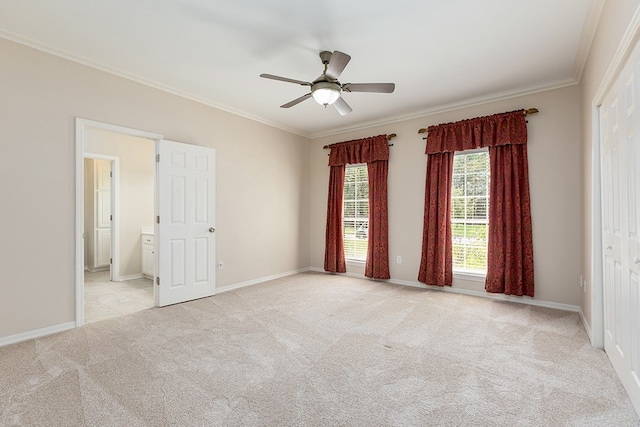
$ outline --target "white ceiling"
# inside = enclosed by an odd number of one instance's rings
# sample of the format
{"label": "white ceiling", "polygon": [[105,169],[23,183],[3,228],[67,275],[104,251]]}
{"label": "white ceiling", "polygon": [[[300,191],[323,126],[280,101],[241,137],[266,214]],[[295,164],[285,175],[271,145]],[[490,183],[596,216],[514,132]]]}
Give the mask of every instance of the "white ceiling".
{"label": "white ceiling", "polygon": [[[448,106],[571,84],[579,77],[592,26],[594,4],[602,0],[357,0],[118,0],[98,1],[76,0],[0,0],[0,36],[21,42],[264,122],[311,138],[371,124],[418,116]],[[263,72],[311,82],[324,70],[318,55],[321,50],[342,51],[353,57],[340,78],[340,82],[395,82],[397,88],[393,94],[347,93],[342,95],[355,111],[343,118],[331,107],[326,109],[310,99],[287,110],[278,107],[308,92],[310,88],[258,77]]]}

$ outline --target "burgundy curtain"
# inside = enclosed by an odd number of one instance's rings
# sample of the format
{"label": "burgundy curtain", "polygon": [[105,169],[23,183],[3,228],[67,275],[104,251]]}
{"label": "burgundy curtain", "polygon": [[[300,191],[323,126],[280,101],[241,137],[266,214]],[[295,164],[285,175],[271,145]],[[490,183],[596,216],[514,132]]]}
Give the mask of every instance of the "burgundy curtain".
{"label": "burgundy curtain", "polygon": [[342,234],[342,217],[345,168],[344,164],[330,167],[330,175],[328,193],[328,201],[326,231],[324,269],[329,272],[342,273],[346,273],[346,265],[344,253],[344,246]]}
{"label": "burgundy curtain", "polygon": [[[488,147],[491,163],[490,182],[488,253],[488,265],[485,289],[489,292],[534,296],[533,265],[533,250],[526,146],[527,138],[526,121],[522,110],[429,127],[426,148],[427,157],[471,149]],[[447,285],[447,278],[452,276],[452,252],[446,248],[451,245],[450,207],[446,209],[444,199],[433,200],[434,188],[444,186],[437,181],[447,179],[450,190],[452,166],[447,169],[438,164],[439,171],[433,171],[436,167],[435,161],[433,167],[428,165],[422,256],[419,280],[428,284]],[[449,227],[440,224],[446,218]],[[444,245],[441,249],[430,245]],[[432,213],[435,208],[438,214]],[[450,203],[450,195],[446,204]],[[445,218],[444,213],[449,208]]]}
{"label": "burgundy curtain", "polygon": [[422,253],[418,280],[428,285],[443,286],[452,286],[452,234],[450,217],[451,213],[451,198],[454,152],[444,152],[435,154],[429,154],[427,161],[427,173],[425,189],[424,219]]}
{"label": "burgundy curtain", "polygon": [[485,287],[487,292],[534,297],[534,282],[532,228],[528,174],[527,148],[525,144],[489,147],[491,175],[489,217],[488,266]]}
{"label": "burgundy curtain", "polygon": [[375,137],[332,144],[329,159],[330,172],[325,249],[325,270],[332,272],[346,272],[346,264],[344,260],[344,245],[342,233],[342,203],[344,184],[344,172],[346,164],[367,163],[369,176],[369,236],[367,261],[365,267],[365,276],[380,279],[389,279],[388,239],[387,188],[388,160],[389,156],[388,139],[386,135],[380,135]]}
{"label": "burgundy curtain", "polygon": [[368,162],[369,203],[368,248],[365,269],[365,276],[380,279],[390,279],[388,248],[388,221],[387,190],[388,160]]}

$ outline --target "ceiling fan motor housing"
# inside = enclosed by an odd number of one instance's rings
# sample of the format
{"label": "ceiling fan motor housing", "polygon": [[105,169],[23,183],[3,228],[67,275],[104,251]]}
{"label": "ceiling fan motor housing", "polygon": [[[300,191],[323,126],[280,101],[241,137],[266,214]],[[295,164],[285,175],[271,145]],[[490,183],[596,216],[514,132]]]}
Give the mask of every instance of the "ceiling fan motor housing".
{"label": "ceiling fan motor housing", "polygon": [[326,51],[321,51],[319,55],[322,62],[325,65],[329,64],[332,54],[332,52]]}

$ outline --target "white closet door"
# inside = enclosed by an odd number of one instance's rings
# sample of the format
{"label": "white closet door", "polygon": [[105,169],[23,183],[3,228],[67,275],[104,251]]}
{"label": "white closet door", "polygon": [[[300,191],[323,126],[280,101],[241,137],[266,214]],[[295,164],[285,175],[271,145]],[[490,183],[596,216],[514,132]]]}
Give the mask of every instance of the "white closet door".
{"label": "white closet door", "polygon": [[627,279],[629,288],[629,302],[630,328],[628,332],[629,340],[629,373],[627,389],[638,413],[640,414],[640,194],[640,49],[639,44],[622,74],[624,99],[623,122],[626,165],[626,187],[627,191],[626,204],[627,210],[626,214],[627,224],[625,238],[626,242],[624,266],[624,273]]}
{"label": "white closet door", "polygon": [[635,52],[608,93],[600,109],[603,224],[604,302],[605,350],[628,392],[636,409],[640,414],[640,258],[640,205],[638,193],[640,189],[640,93],[640,50],[637,46]]}
{"label": "white closet door", "polygon": [[157,272],[159,279],[159,306],[163,306],[214,295],[215,291],[215,185],[215,149],[162,140],[159,144],[159,153],[158,174],[159,178],[158,201],[160,221],[158,225],[159,235],[157,250],[158,256]]}

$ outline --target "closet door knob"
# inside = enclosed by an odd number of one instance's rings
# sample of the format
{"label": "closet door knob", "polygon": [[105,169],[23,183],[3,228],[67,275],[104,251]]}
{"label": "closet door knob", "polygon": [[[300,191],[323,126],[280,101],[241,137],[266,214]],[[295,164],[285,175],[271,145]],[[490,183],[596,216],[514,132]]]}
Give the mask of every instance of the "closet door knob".
{"label": "closet door knob", "polygon": [[606,248],[607,250],[611,250],[612,248],[612,246],[611,245],[607,245]]}
{"label": "closet door knob", "polygon": [[640,257],[635,257],[634,260],[634,264],[640,264]]}
{"label": "closet door knob", "polygon": [[215,232],[215,228],[214,227],[210,227],[209,230],[210,233],[214,233]]}

